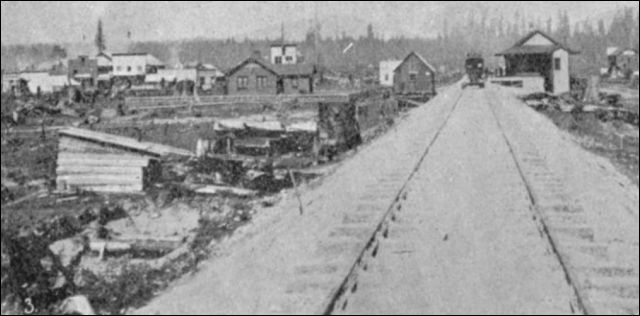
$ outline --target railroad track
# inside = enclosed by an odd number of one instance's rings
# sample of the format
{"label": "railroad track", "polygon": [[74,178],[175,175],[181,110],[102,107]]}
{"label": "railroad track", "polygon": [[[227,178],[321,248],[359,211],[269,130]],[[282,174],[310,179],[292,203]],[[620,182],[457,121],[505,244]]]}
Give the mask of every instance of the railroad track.
{"label": "railroad track", "polygon": [[[381,219],[375,225],[375,230],[371,236],[363,236],[368,238],[366,244],[365,248],[361,250],[349,272],[336,289],[334,289],[324,304],[325,308],[321,311],[321,314],[328,315],[345,311],[349,304],[349,295],[358,291],[358,280],[359,274],[368,270],[370,261],[376,258],[380,249],[380,240],[389,238],[390,232],[389,224],[398,220],[398,213],[402,211],[402,203],[407,200],[409,192],[407,190],[410,183],[422,165],[430,150],[439,138],[442,132],[446,127],[460,102],[464,91],[459,91],[457,96],[454,99],[452,108],[439,128],[422,153],[418,161],[411,172],[406,179],[404,179],[395,197]],[[398,188],[397,184],[392,187]],[[350,218],[349,214],[345,219]]]}
{"label": "railroad track", "polygon": [[[636,315],[638,308],[638,268],[610,261],[612,254],[608,246],[596,241],[595,232],[589,225],[583,209],[573,205],[561,179],[554,175],[543,156],[532,142],[527,140],[527,135],[513,135],[513,127],[506,129],[501,122],[508,121],[512,123],[516,121],[498,112],[494,103],[501,99],[491,94],[487,99],[493,101],[489,108],[504,141],[515,166],[514,174],[526,190],[527,210],[531,211],[530,217],[547,250],[556,260],[560,270],[555,281],[567,284],[558,292],[565,293],[568,307],[565,313],[588,315],[610,314],[621,315]],[[362,304],[356,296],[364,290],[375,297],[387,295],[384,289],[365,289],[369,287],[376,287],[376,282],[362,281],[362,275],[369,273],[385,274],[389,271],[370,271],[381,252],[392,252],[399,256],[403,252],[412,253],[419,245],[407,245],[407,230],[424,229],[407,223],[398,223],[404,216],[409,223],[416,219],[408,214],[400,215],[410,190],[411,182],[456,109],[462,95],[455,100],[454,108],[431,141],[412,173],[403,184],[392,204],[376,227],[374,234],[368,240],[367,245],[357,258],[347,275],[325,304],[324,314],[344,314],[368,312],[376,310],[360,306],[353,307],[349,304]],[[405,306],[410,314],[429,310],[429,302],[421,302],[418,296],[413,302],[416,306]],[[519,190],[497,183],[494,189],[508,195],[517,195]],[[622,251],[637,252],[637,248],[631,247]],[[397,307],[392,307],[384,312],[402,310]],[[400,303],[391,298],[387,303]],[[552,269],[557,265],[550,263]],[[446,234],[444,241],[450,237]],[[389,242],[390,237],[396,238]]]}
{"label": "railroad track", "polygon": [[[637,306],[637,267],[612,264],[606,260],[591,264],[595,258],[612,255],[607,247],[596,242],[581,209],[568,204],[562,181],[552,173],[534,143],[523,146],[513,141],[524,136],[513,134],[513,121],[492,104],[493,114],[484,103],[481,109],[472,106],[479,95],[453,88],[415,112],[402,124],[362,150],[342,166],[339,172],[323,181],[323,190],[311,191],[304,197],[305,217],[287,217],[257,225],[251,243],[231,243],[228,254],[212,263],[198,279],[175,289],[138,313],[200,314],[210,312],[229,314],[339,314],[370,312],[361,298],[370,294],[378,298],[391,293],[402,300],[407,295],[410,306],[386,300],[379,305],[390,306],[388,313],[423,313],[440,309],[444,312],[476,311],[474,303],[487,303],[480,312],[501,312],[591,314],[602,311],[632,314]],[[425,252],[441,265],[458,264],[454,269],[440,268],[418,276],[411,275],[411,270],[427,263],[417,255],[410,264],[396,268],[405,259],[393,261],[389,268],[397,271],[378,271],[381,262],[391,256],[405,256],[417,251]],[[370,279],[373,274],[403,278],[397,284],[406,292],[390,293],[384,284]],[[443,285],[452,279],[454,283],[443,290],[416,277],[426,277]],[[501,268],[512,269],[513,274],[499,280]],[[583,275],[611,275],[605,279],[589,278],[587,284]],[[434,275],[441,270],[471,275]],[[465,250],[474,251],[470,260],[460,259]],[[483,203],[474,210],[475,194],[487,195],[476,199]],[[516,293],[511,294],[511,284],[520,282],[532,285],[515,286]],[[461,203],[446,201],[456,199],[455,194],[465,195]],[[297,208],[297,204],[282,205],[282,211]],[[473,270],[477,262],[490,271]],[[494,296],[473,297],[495,291],[501,292]],[[483,227],[468,229],[460,222]],[[465,292],[468,280],[476,287]],[[486,168],[483,160],[497,159]],[[460,129],[462,123],[479,125]],[[455,140],[462,140],[462,145],[451,147]],[[500,301],[513,296],[518,298],[511,302]],[[453,194],[437,187],[442,184],[446,186]],[[582,262],[591,263],[584,268],[575,265]],[[432,196],[423,196],[425,185]],[[433,212],[440,212],[440,217],[430,218]],[[483,146],[482,141],[490,141],[493,146]],[[574,251],[589,258],[573,256]],[[478,137],[469,137],[467,133],[478,133]],[[458,302],[469,297],[473,302]],[[382,155],[391,156],[377,162]],[[451,247],[463,253],[452,253]],[[520,309],[524,301],[528,309]],[[484,158],[474,158],[477,152]],[[449,212],[448,207],[460,209]],[[474,176],[467,179],[465,172]],[[439,236],[438,228],[445,229]]]}
{"label": "railroad track", "polygon": [[623,253],[638,253],[638,244],[622,243],[613,245],[598,241],[596,233],[583,209],[573,203],[561,179],[551,170],[544,156],[530,139],[531,135],[525,135],[515,126],[505,126],[505,124],[516,124],[517,120],[512,117],[509,112],[504,110],[504,97],[492,94],[487,98],[492,101],[490,107],[497,124],[508,146],[521,178],[527,189],[532,206],[533,217],[541,234],[547,241],[551,250],[561,266],[567,282],[574,292],[575,298],[573,305],[579,313],[586,315],[638,315],[638,266],[633,266],[633,261],[616,260],[617,255]]}

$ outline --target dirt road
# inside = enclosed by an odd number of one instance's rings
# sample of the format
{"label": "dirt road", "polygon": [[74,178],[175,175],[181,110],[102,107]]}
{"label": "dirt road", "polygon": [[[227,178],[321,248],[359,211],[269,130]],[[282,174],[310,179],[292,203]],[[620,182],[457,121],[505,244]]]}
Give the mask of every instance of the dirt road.
{"label": "dirt road", "polygon": [[323,314],[558,314],[633,313],[638,307],[638,189],[607,162],[582,150],[544,118],[522,105],[509,90],[493,87],[483,90],[461,90],[458,85],[448,88],[428,104],[413,111],[400,125],[344,163],[336,172],[302,194],[305,212],[300,217],[294,197],[275,208],[262,210],[255,223],[220,246],[215,255],[196,275],[183,279],[136,314]]}

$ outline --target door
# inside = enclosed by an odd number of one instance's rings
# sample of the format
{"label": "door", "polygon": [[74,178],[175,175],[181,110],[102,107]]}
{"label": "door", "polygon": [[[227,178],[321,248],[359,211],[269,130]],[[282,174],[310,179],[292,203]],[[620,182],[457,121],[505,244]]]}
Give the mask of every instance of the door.
{"label": "door", "polygon": [[276,94],[283,94],[284,92],[284,82],[283,78],[279,78],[278,80],[277,78],[276,90]]}

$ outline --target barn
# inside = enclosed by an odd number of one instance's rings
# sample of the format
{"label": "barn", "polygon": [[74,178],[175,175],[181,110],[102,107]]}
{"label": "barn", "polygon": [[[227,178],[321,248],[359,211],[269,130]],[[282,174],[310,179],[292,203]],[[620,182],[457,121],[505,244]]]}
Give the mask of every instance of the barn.
{"label": "barn", "polygon": [[145,142],[140,142],[134,139],[77,128],[70,128],[59,131],[59,141],[56,174],[56,184],[58,191],[64,192],[77,190],[104,193],[140,193],[147,189],[154,181],[158,180],[161,173],[159,159],[164,156],[173,155],[188,157],[194,155],[189,151],[157,144]]}
{"label": "barn", "polygon": [[496,55],[503,57],[506,68],[504,78],[492,79],[492,82],[508,85],[526,88],[530,90],[546,91],[556,95],[559,95],[570,91],[570,55],[574,55],[579,53],[566,47],[545,33],[536,30],[530,33],[510,48]]}
{"label": "barn", "polygon": [[435,95],[435,79],[436,69],[419,54],[415,52],[411,52],[394,70],[394,89],[397,94],[406,95]]}

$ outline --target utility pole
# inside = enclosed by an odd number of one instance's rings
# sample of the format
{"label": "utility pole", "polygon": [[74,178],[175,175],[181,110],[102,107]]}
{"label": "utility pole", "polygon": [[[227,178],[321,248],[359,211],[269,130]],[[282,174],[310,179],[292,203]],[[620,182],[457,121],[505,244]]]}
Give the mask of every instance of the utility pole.
{"label": "utility pole", "polygon": [[314,1],[314,52],[316,59],[316,66],[318,66],[320,61],[318,50],[319,38],[319,32],[318,11],[318,7],[319,3]]}

